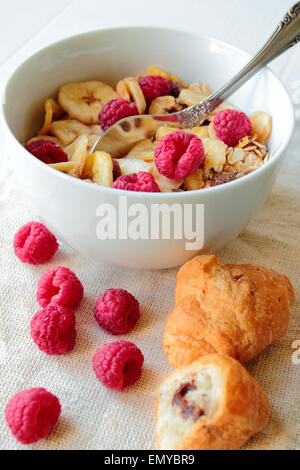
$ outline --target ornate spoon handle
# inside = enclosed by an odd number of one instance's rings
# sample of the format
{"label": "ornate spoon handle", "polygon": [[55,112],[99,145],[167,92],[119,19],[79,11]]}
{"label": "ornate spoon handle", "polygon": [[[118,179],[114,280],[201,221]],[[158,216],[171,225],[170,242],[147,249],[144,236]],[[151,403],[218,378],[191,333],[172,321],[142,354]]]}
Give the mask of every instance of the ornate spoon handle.
{"label": "ornate spoon handle", "polygon": [[200,103],[179,113],[178,117],[178,121],[186,127],[192,127],[204,121],[205,115],[212,111],[234,93],[260,70],[287,50],[300,42],[300,2],[297,2],[287,13],[281,21],[272,35],[265,45],[249,63],[227,84],[218,91]]}

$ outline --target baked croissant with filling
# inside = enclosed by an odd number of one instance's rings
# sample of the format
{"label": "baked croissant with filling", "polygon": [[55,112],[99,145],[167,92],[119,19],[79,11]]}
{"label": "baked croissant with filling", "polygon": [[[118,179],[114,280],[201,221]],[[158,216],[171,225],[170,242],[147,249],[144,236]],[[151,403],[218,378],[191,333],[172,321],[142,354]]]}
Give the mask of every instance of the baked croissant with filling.
{"label": "baked croissant with filling", "polygon": [[177,279],[174,310],[170,314],[166,323],[164,335],[164,350],[171,364],[174,368],[186,365],[204,355],[214,353],[221,353],[229,356],[243,363],[257,355],[268,346],[281,338],[286,332],[289,322],[290,308],[294,301],[294,293],[291,283],[287,277],[273,270],[255,265],[221,265],[218,257],[211,255],[199,256],[182,266],[178,273]]}
{"label": "baked croissant with filling", "polygon": [[260,431],[266,424],[269,418],[270,408],[268,400],[262,388],[240,363],[230,357],[219,354],[212,354],[203,357],[187,366],[178,369],[166,377],[159,388],[155,406],[156,428],[156,444],[158,449],[167,450],[231,450],[238,449],[251,437]]}

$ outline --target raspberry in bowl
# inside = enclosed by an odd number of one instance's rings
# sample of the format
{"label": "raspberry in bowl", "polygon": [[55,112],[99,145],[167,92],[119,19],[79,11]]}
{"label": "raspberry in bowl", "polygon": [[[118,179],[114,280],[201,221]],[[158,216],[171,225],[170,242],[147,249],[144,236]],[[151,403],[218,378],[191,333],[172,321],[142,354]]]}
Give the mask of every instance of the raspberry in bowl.
{"label": "raspberry in bowl", "polygon": [[[22,64],[9,79],[4,89],[3,128],[20,188],[36,213],[55,236],[82,253],[102,261],[125,267],[147,269],[174,267],[184,263],[199,251],[200,247],[186,249],[187,238],[171,236],[167,239],[152,237],[143,232],[134,238],[130,238],[130,220],[127,234],[111,238],[105,235],[100,216],[108,208],[116,216],[117,228],[120,217],[142,204],[149,214],[155,204],[164,204],[171,209],[176,204],[184,215],[184,208],[204,205],[205,219],[203,250],[211,252],[221,248],[240,233],[263,205],[275,181],[294,127],[293,105],[283,85],[267,68],[240,89],[232,98],[213,113],[204,125],[183,132],[191,133],[200,140],[204,149],[204,160],[200,152],[196,157],[192,175],[184,172],[178,180],[161,174],[155,163],[155,151],[165,137],[179,130],[162,125],[153,134],[151,129],[144,129],[142,118],[137,118],[134,131],[142,136],[138,145],[116,158],[110,155],[109,149],[96,155],[89,155],[89,151],[102,131],[98,115],[108,102],[122,98],[135,105],[140,115],[157,110],[159,114],[169,113],[196,103],[232,77],[232,71],[240,69],[249,59],[249,55],[222,42],[196,34],[162,29],[133,27],[104,30],[72,37],[48,47]],[[232,109],[247,116],[252,126],[240,126],[247,135],[235,134],[237,140],[224,142],[222,120],[214,126],[214,120],[218,113]],[[26,149],[33,141],[50,141],[62,148],[69,160],[46,164]],[[160,191],[153,192],[111,187],[119,178],[141,173],[145,172],[152,176]],[[170,82],[170,90],[155,86],[153,98],[140,85],[140,79],[159,76]],[[108,54],[103,44],[113,45]],[[126,195],[126,205],[120,203]],[[177,53],[184,48],[185,54]],[[75,92],[76,100],[71,99]]]}

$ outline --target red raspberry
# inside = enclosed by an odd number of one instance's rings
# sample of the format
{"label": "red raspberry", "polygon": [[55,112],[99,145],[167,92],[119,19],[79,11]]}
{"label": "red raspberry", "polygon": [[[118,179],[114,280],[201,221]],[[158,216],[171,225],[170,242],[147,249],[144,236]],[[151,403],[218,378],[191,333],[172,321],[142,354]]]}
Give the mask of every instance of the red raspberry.
{"label": "red raspberry", "polygon": [[160,190],[152,175],[149,172],[141,172],[132,174],[119,177],[113,184],[112,187],[116,189],[120,189],[129,191],[148,192],[160,192]]}
{"label": "red raspberry", "polygon": [[147,105],[150,105],[153,100],[161,96],[170,95],[171,89],[170,81],[163,77],[157,76],[146,76],[139,79],[139,84],[143,92]]}
{"label": "red raspberry", "polygon": [[139,115],[139,112],[135,104],[128,101],[122,98],[118,98],[110,101],[103,107],[99,114],[99,119],[101,127],[104,132],[111,126],[121,119],[131,116]]}
{"label": "red raspberry", "polygon": [[93,358],[93,368],[97,377],[102,384],[106,387],[113,390],[122,391],[127,387],[134,384],[140,378],[144,361],[144,356],[137,346],[130,342],[121,340],[113,343],[103,345],[97,352]]}
{"label": "red raspberry", "polygon": [[217,137],[227,145],[233,147],[237,145],[240,139],[252,133],[252,125],[250,120],[245,113],[236,110],[228,109],[218,112],[213,121],[215,132]]}
{"label": "red raspberry", "polygon": [[83,296],[83,287],[80,281],[72,271],[68,268],[59,266],[60,267],[53,267],[46,272],[41,278],[38,284],[37,293],[37,299],[39,304],[44,308],[50,305],[66,307],[73,310],[80,302]]}
{"label": "red raspberry", "polygon": [[63,162],[68,162],[68,155],[63,151],[61,147],[54,142],[46,140],[38,140],[31,143],[27,148],[28,151],[37,158],[47,164],[53,164]]}
{"label": "red raspberry", "polygon": [[33,265],[42,264],[50,260],[56,252],[58,248],[58,244],[54,235],[42,224],[38,222],[30,222],[25,225],[15,234],[14,241],[14,250],[16,255],[22,262],[31,264]]}
{"label": "red raspberry", "polygon": [[110,333],[116,335],[125,334],[131,331],[139,320],[140,316],[139,304],[135,297],[125,290],[121,289],[109,289],[99,297],[96,303],[94,311],[96,320],[101,328]]}
{"label": "red raspberry", "polygon": [[50,305],[36,314],[31,321],[31,335],[34,341],[38,345],[39,349],[49,355],[61,355],[70,352],[74,347],[76,338],[75,321],[75,316],[71,309],[63,307]]}
{"label": "red raspberry", "polygon": [[194,173],[199,167],[203,161],[205,156],[205,151],[201,140],[193,134],[182,131],[176,131],[163,137],[158,144],[155,150],[155,162],[159,173],[168,178],[176,180],[180,180]]}
{"label": "red raspberry", "polygon": [[5,414],[7,423],[12,433],[17,440],[23,444],[31,444],[36,442],[45,437],[57,422],[61,413],[61,407],[58,398],[43,388],[34,388],[17,393],[6,406]]}

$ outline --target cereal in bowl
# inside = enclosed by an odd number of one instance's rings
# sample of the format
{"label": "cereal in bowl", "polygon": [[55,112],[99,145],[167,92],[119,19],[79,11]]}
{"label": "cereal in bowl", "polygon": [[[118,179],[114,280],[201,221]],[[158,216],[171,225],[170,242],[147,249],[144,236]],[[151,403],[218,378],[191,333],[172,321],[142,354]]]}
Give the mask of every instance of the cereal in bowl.
{"label": "cereal in bowl", "polygon": [[[259,111],[248,116],[227,103],[223,103],[209,115],[203,125],[188,129],[174,127],[169,123],[156,129],[147,127],[142,117],[136,119],[130,131],[134,134],[134,141],[120,156],[113,155],[109,148],[104,152],[95,152],[91,154],[91,150],[99,137],[114,123],[125,117],[146,114],[167,115],[194,105],[211,95],[211,89],[207,84],[193,83],[189,86],[175,75],[171,75],[151,65],[147,74],[137,77],[126,77],[119,81],[115,89],[102,81],[96,80],[68,83],[61,86],[56,99],[51,98],[46,100],[44,121],[37,135],[28,140],[26,147],[34,156],[55,169],[91,184],[120,189],[153,192],[163,192],[194,191],[228,183],[251,173],[266,163],[269,157],[267,144],[272,132],[272,118],[267,112]],[[146,181],[145,173],[149,175],[147,184],[137,184],[138,181]],[[117,132],[124,133],[129,130],[121,127]]]}

